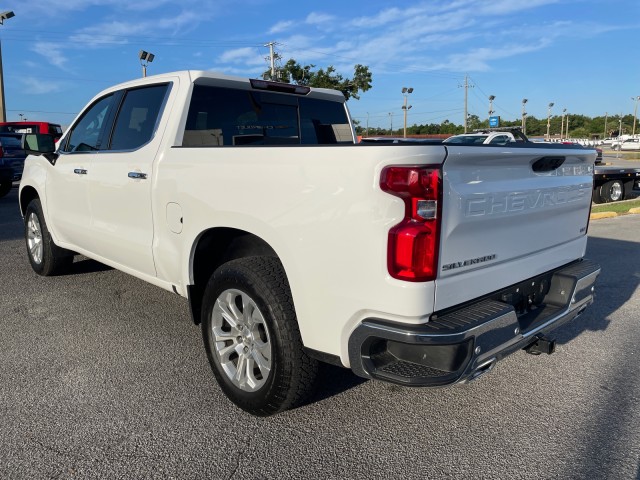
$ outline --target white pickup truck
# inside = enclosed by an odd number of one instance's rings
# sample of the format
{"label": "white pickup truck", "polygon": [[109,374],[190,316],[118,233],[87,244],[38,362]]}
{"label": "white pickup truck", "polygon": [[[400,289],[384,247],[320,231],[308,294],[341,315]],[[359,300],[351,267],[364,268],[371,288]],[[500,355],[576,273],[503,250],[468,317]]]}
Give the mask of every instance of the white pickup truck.
{"label": "white pickup truck", "polygon": [[469,381],[490,370],[503,356],[525,347],[530,353],[553,352],[554,343],[547,333],[584,312],[591,302],[599,266],[584,258],[591,201],[594,151],[563,145],[513,143],[506,145],[357,145],[343,95],[334,91],[231,77],[200,71],[186,71],[144,78],[107,89],[90,101],[55,147],[51,136],[27,133],[22,142],[29,153],[19,191],[29,261],[37,274],[48,276],[69,268],[76,254],[85,255],[187,298],[194,322],[201,324],[207,356],[222,390],[236,405],[256,415],[269,415],[303,403],[313,386],[319,360],[347,367],[360,376],[411,386],[435,386]]}

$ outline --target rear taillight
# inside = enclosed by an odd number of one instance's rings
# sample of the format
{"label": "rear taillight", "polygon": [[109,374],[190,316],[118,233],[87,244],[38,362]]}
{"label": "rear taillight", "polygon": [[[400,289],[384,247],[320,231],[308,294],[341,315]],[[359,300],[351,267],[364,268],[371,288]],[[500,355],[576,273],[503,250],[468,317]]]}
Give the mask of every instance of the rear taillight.
{"label": "rear taillight", "polygon": [[405,215],[402,221],[389,231],[387,261],[389,274],[394,278],[407,281],[418,282],[435,280],[437,273],[440,226],[441,190],[441,168],[423,167],[392,166],[384,168],[381,174],[380,186],[382,190],[403,200],[405,204]]}

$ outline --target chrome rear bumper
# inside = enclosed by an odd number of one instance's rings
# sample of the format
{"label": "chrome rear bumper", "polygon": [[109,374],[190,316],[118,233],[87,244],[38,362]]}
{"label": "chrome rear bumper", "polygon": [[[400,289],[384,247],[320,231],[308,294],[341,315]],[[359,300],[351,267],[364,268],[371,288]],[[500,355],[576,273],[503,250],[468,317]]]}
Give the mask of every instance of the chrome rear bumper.
{"label": "chrome rear bumper", "polygon": [[600,271],[600,266],[586,259],[568,265],[537,278],[545,287],[546,293],[541,303],[526,313],[517,315],[515,307],[505,301],[496,300],[496,296],[506,300],[511,293],[499,293],[432,317],[428,323],[420,325],[406,325],[373,318],[363,321],[354,331],[349,340],[349,352],[351,368],[357,375],[410,386],[437,386],[470,381],[489,371],[498,360],[517,350],[528,346],[540,336],[546,334],[583,313],[587,306],[593,302],[595,281]]}

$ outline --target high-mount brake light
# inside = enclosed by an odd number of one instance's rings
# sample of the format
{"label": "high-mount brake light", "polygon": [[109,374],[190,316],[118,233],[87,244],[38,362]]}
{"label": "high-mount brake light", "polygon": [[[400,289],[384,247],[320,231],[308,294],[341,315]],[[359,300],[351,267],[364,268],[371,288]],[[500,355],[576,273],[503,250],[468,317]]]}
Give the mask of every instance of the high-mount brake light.
{"label": "high-mount brake light", "polygon": [[441,178],[440,167],[419,166],[390,166],[382,170],[380,184],[382,190],[403,200],[405,205],[405,215],[402,221],[389,230],[387,256],[387,263],[389,274],[396,279],[414,282],[432,281],[437,277],[438,256],[440,232]]}
{"label": "high-mount brake light", "polygon": [[302,95],[306,95],[311,91],[310,87],[289,84],[277,82],[274,82],[256,79],[250,79],[250,83],[252,88],[262,90],[274,91]]}

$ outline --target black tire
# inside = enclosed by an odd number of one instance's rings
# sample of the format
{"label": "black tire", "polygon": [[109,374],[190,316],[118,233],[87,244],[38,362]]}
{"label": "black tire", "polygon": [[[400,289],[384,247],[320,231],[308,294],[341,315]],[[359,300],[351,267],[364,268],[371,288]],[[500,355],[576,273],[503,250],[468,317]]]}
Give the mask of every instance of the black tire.
{"label": "black tire", "polygon": [[[220,266],[210,278],[204,293],[201,325],[206,352],[215,377],[226,396],[239,407],[253,415],[268,416],[301,405],[313,390],[319,363],[304,352],[287,278],[280,262],[276,257],[257,256],[233,260]],[[238,321],[236,329],[226,320],[230,313]],[[242,384],[238,370],[245,371],[246,383]]]}
{"label": "black tire", "polygon": [[11,190],[12,186],[12,182],[10,181],[8,182],[0,183],[0,198],[1,198],[7,195]]}
{"label": "black tire", "polygon": [[611,180],[601,185],[597,190],[602,203],[607,203],[619,201],[624,199],[624,185],[622,181],[618,180]]}
{"label": "black tire", "polygon": [[29,260],[34,271],[41,276],[51,276],[65,272],[73,262],[73,253],[65,249],[58,247],[53,241],[46,224],[39,199],[33,199],[27,207],[24,219],[25,233],[25,239]]}

